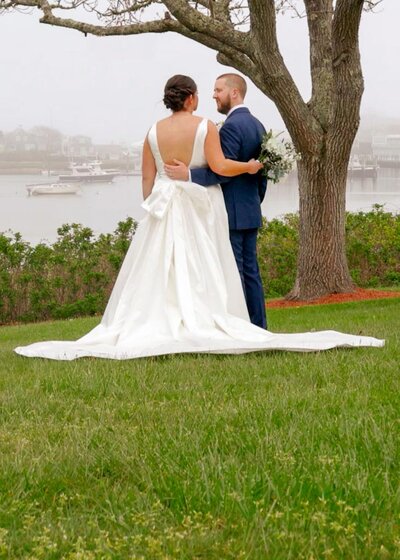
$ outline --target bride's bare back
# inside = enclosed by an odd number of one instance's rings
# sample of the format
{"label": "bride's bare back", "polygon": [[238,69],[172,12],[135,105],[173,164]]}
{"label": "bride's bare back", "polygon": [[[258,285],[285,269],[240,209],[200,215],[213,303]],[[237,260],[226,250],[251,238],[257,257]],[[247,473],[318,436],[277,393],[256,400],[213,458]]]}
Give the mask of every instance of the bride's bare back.
{"label": "bride's bare back", "polygon": [[[161,158],[165,164],[174,164],[180,162],[187,166],[191,164],[197,130],[203,118],[192,115],[192,111],[182,110],[174,113],[169,117],[158,122],[156,126],[157,143]],[[246,173],[257,173],[263,165],[253,159],[248,162],[242,162],[226,159],[222,151],[218,131],[214,124],[208,121],[206,138],[204,145],[204,152],[207,163],[214,172],[228,177]],[[143,148],[142,167],[142,187],[144,200],[148,197],[152,190],[157,170],[152,152],[146,136]]]}
{"label": "bride's bare back", "polygon": [[182,114],[176,114],[158,122],[156,126],[156,130],[158,146],[162,160],[166,163],[172,164],[174,160],[179,160],[189,165],[192,158],[196,133],[202,118],[193,116],[187,113]]}

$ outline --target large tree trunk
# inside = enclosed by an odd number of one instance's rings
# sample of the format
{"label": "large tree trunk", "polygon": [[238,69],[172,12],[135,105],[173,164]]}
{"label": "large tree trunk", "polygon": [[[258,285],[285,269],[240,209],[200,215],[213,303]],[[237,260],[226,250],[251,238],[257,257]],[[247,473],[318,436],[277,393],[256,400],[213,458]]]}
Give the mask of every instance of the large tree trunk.
{"label": "large tree trunk", "polygon": [[[294,287],[286,298],[306,300],[314,298],[327,294],[353,291],[354,287],[349,272],[345,251],[345,202],[347,167],[348,158],[339,158],[332,147],[317,158],[313,157],[304,158],[298,164],[298,168],[300,199],[300,222],[299,251],[297,275]],[[338,164],[338,158],[343,160]]]}

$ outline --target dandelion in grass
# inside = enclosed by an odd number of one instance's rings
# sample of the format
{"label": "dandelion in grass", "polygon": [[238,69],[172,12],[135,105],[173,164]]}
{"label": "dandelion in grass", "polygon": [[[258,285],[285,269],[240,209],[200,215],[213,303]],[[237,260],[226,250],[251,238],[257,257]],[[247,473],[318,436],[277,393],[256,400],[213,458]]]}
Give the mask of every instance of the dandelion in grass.
{"label": "dandelion in grass", "polygon": [[300,155],[296,151],[292,143],[289,141],[283,139],[278,139],[282,132],[276,134],[270,129],[263,137],[261,147],[261,152],[258,159],[264,166],[263,173],[268,179],[274,183],[276,183],[293,169],[295,162],[300,159]]}

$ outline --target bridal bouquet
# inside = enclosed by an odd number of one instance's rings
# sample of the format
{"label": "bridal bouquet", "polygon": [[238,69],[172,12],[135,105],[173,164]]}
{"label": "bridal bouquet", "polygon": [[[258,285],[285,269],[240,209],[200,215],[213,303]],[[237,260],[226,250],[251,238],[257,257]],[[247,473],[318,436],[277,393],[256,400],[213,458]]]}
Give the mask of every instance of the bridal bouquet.
{"label": "bridal bouquet", "polygon": [[263,174],[274,183],[277,183],[281,178],[292,170],[295,162],[300,159],[300,155],[296,151],[292,143],[283,139],[278,140],[278,136],[283,133],[274,134],[272,130],[264,134],[261,146],[261,152],[258,160],[264,165]]}

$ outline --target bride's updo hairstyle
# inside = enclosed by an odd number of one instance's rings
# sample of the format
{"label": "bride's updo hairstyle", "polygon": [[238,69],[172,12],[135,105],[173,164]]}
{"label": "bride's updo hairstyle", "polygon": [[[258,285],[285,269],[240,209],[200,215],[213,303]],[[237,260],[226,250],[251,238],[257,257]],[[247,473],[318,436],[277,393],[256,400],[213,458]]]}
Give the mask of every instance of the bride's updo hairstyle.
{"label": "bride's updo hairstyle", "polygon": [[179,111],[183,109],[184,103],[188,96],[195,94],[197,91],[196,83],[190,77],[183,75],[173,75],[167,82],[164,89],[164,96],[163,101],[167,109],[169,109],[174,112]]}

